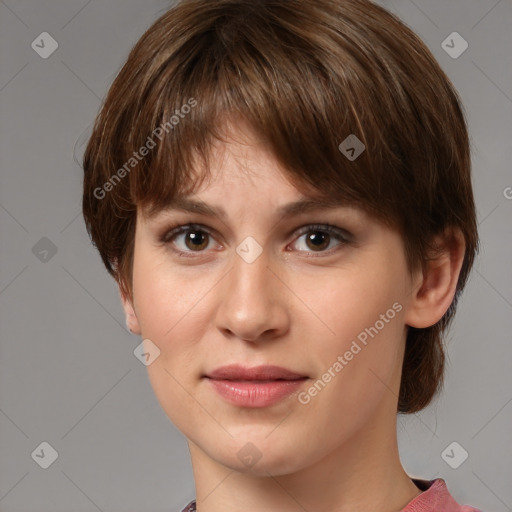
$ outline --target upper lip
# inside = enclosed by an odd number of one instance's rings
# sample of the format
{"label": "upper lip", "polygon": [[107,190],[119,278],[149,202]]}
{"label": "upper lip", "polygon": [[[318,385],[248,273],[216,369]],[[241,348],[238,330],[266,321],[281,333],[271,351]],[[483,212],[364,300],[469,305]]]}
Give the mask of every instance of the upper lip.
{"label": "upper lip", "polygon": [[276,380],[280,379],[287,380],[295,380],[305,378],[307,377],[282,367],[271,365],[263,365],[251,368],[242,366],[237,364],[233,364],[217,368],[217,369],[205,375],[205,377],[218,380],[248,380],[252,381],[257,380]]}

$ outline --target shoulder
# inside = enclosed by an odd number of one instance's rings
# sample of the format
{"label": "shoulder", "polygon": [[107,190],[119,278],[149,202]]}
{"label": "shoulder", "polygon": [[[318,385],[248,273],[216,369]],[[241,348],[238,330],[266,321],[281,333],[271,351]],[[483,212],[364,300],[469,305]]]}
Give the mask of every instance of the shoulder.
{"label": "shoulder", "polygon": [[192,501],[188,503],[186,507],[181,510],[181,512],[196,512],[196,502],[197,501],[193,500]]}
{"label": "shoulder", "polygon": [[456,501],[449,491],[443,478],[438,478],[433,480],[426,480],[412,479],[416,486],[423,492],[414,498],[401,512],[434,512],[438,511],[449,512],[484,512],[467,504],[461,504]]}

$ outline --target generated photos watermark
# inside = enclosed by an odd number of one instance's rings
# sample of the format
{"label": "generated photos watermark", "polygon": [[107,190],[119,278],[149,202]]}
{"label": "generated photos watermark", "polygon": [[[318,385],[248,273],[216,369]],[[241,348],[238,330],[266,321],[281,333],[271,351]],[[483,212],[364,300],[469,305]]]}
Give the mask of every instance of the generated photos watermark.
{"label": "generated photos watermark", "polygon": [[403,308],[400,303],[396,302],[385,313],[381,314],[378,320],[371,326],[366,328],[357,335],[357,340],[353,340],[348,350],[342,355],[338,355],[337,359],[319,379],[305,391],[298,394],[298,402],[304,405],[308,404],[311,400],[314,397],[325,388],[330,381],[353,360],[354,356],[360,353],[363,348],[367,346],[370,337],[373,339]]}
{"label": "generated photos watermark", "polygon": [[175,113],[169,120],[155,128],[147,139],[144,145],[140,147],[138,151],[133,152],[133,156],[128,159],[121,168],[120,168],[100,187],[94,188],[93,195],[98,199],[103,199],[107,193],[111,191],[132,169],[138,165],[139,161],[143,160],[157,144],[153,137],[157,138],[161,141],[164,137],[164,133],[169,133],[192,109],[198,105],[197,100],[193,98],[189,98],[186,103],[182,105],[180,109],[175,109]]}

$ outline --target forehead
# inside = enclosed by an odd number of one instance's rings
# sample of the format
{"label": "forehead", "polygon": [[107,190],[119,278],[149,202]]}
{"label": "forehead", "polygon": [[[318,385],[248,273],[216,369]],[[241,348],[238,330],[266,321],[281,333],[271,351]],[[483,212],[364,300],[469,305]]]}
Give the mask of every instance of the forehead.
{"label": "forehead", "polygon": [[331,192],[314,188],[310,183],[306,183],[287,170],[275,157],[270,150],[245,122],[236,123],[231,120],[225,125],[224,140],[213,142],[206,162],[201,162],[198,158],[194,158],[188,182],[157,207],[143,209],[144,217],[149,218],[162,212],[175,210],[194,213],[226,219],[228,215],[223,205],[230,202],[246,202],[255,200],[267,208],[275,209],[275,214],[283,218],[309,212],[350,206],[339,196],[334,196]]}
{"label": "forehead", "polygon": [[[299,172],[288,166],[287,160],[273,153],[275,149],[270,142],[243,118],[230,115],[219,118],[218,133],[209,140],[206,151],[197,152],[197,147],[191,148],[189,163],[176,188],[161,188],[153,192],[161,197],[153,203],[150,196],[144,204],[137,204],[138,216],[142,222],[177,211],[196,214],[218,219],[227,223],[228,217],[249,216],[259,212],[273,219],[285,220],[302,214],[328,212],[342,209],[344,218],[354,217],[360,220],[374,218],[374,212],[350,193],[344,193],[344,186],[324,179],[315,185],[315,166],[323,165],[319,162],[309,163],[307,172]],[[339,169],[339,177],[343,175],[344,169]]]}

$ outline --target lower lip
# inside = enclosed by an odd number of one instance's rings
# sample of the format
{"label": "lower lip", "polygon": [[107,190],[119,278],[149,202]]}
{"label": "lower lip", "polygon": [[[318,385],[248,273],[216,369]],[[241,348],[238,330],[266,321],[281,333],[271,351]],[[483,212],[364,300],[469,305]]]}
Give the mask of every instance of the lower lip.
{"label": "lower lip", "polygon": [[227,401],[237,406],[252,407],[263,407],[271,405],[281,400],[287,396],[295,392],[303,385],[307,378],[296,380],[288,380],[264,382],[259,383],[254,381],[240,381],[218,380],[208,378],[208,380],[216,391]]}

